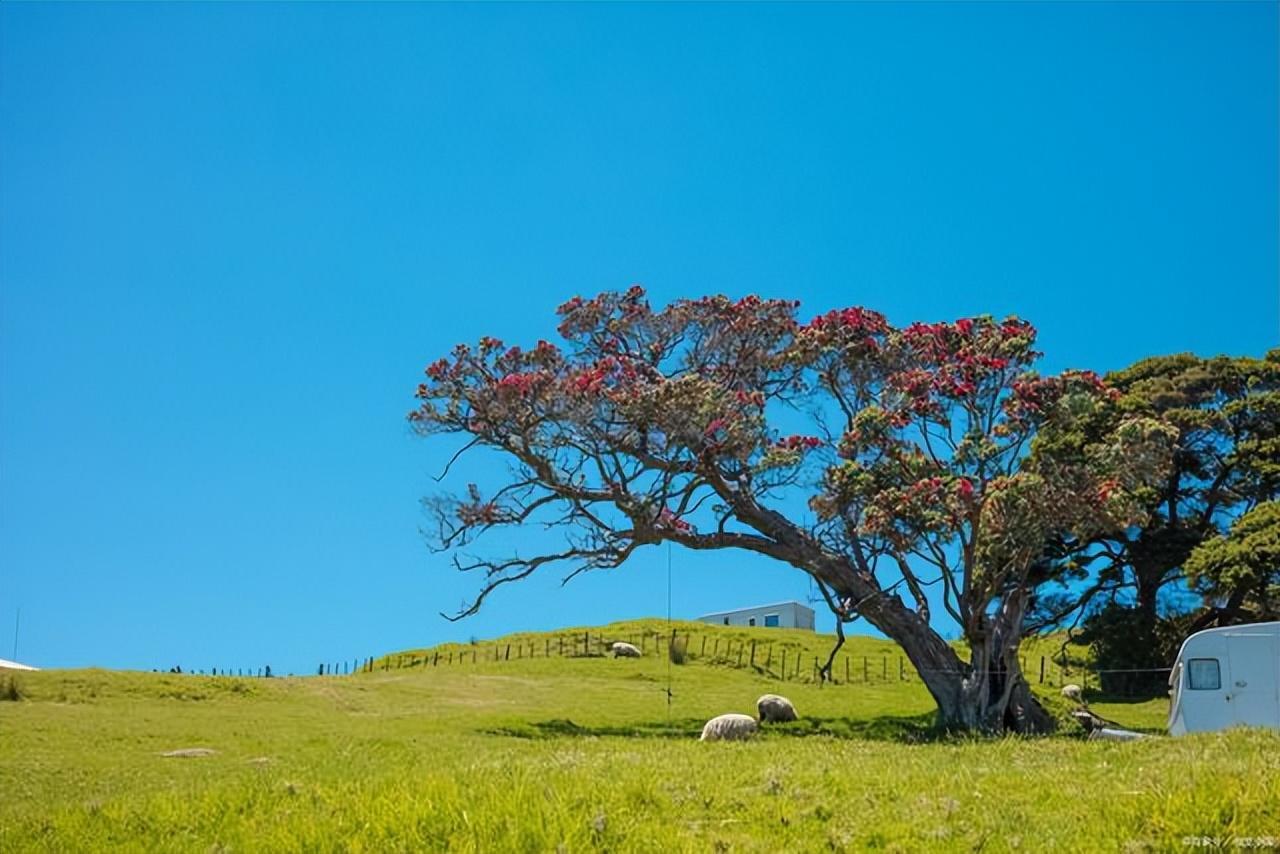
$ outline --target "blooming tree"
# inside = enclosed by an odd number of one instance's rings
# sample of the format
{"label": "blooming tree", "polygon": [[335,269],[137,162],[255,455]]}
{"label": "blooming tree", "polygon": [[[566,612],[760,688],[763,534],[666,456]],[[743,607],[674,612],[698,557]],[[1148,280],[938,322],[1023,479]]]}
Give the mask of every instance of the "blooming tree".
{"label": "blooming tree", "polygon": [[[1035,329],[1021,320],[981,317],[895,328],[880,314],[860,307],[833,311],[801,324],[793,301],[717,296],[678,301],[655,311],[639,286],[627,291],[571,300],[558,309],[563,347],[543,340],[527,351],[487,337],[428,366],[410,421],[421,434],[463,434],[467,445],[497,449],[516,462],[511,480],[488,496],[472,485],[465,495],[432,500],[440,548],[458,550],[496,529],[538,521],[563,531],[563,548],[537,556],[455,560],[457,567],[484,575],[477,598],[457,616],[474,613],[492,591],[550,564],[566,564],[569,574],[621,565],[639,547],[669,541],[693,549],[743,549],[786,562],[814,578],[841,619],[863,618],[901,646],[937,703],[942,724],[960,729],[1046,731],[1053,723],[1034,701],[1018,666],[1017,652],[1031,589],[1030,569],[1046,537],[1061,530],[1084,536],[1131,523],[1141,510],[1133,495],[1163,473],[1171,438],[1161,422],[1135,416],[1096,444],[1054,443],[1051,437],[1100,407],[1112,393],[1094,374],[1079,371],[1043,378],[1033,370]],[[944,640],[938,626],[957,623],[970,649],[966,659]],[[769,425],[802,420],[807,429],[785,435]],[[931,597],[950,619],[931,611]],[[814,513],[797,512],[802,497]]]}

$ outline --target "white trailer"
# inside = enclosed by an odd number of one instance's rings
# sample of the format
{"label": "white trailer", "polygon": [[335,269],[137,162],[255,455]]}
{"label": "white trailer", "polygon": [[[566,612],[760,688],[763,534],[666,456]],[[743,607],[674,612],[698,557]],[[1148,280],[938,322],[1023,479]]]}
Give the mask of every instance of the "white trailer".
{"label": "white trailer", "polygon": [[1170,676],[1170,698],[1169,733],[1176,736],[1192,732],[1214,731],[1237,725],[1280,728],[1280,621],[1210,629],[1192,634],[1182,645]]}

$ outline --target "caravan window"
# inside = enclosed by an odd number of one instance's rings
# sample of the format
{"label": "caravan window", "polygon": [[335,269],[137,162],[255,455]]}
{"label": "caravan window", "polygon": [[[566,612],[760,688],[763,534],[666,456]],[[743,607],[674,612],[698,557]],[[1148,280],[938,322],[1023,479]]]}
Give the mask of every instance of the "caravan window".
{"label": "caravan window", "polygon": [[1190,659],[1187,664],[1188,688],[1192,690],[1219,690],[1221,686],[1219,660],[1209,658],[1202,658],[1200,659]]}

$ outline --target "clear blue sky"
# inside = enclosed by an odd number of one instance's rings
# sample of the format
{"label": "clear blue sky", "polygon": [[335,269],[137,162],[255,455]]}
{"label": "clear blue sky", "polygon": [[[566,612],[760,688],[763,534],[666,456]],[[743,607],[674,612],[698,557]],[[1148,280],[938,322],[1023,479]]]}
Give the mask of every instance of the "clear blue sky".
{"label": "clear blue sky", "polygon": [[[553,307],[570,295],[645,283],[656,301],[710,292],[798,297],[807,312],[863,303],[901,322],[1016,312],[1040,326],[1046,367],[1119,368],[1144,355],[1172,352],[1259,354],[1278,343],[1277,4],[1203,3],[684,5],[0,5],[0,657],[11,657],[15,611],[22,611],[18,658],[40,666],[315,668],[317,663],[452,639],[664,613],[665,555],[650,552],[619,572],[582,577],[561,590],[554,575],[503,590],[478,617],[454,626],[438,618],[475,589],[422,545],[418,503],[451,447],[412,439],[403,420],[422,367],[457,342],[488,334],[527,343],[554,333]],[[730,553],[697,557],[675,553],[675,616],[807,595],[802,575]]]}

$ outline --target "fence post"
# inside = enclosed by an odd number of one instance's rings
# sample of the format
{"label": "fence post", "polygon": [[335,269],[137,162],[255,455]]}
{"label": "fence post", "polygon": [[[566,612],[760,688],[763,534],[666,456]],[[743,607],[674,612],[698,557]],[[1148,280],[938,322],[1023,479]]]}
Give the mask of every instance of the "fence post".
{"label": "fence post", "polygon": [[589,655],[589,632],[584,632],[584,645],[583,652],[584,656]]}
{"label": "fence post", "polygon": [[702,639],[700,653],[700,658],[705,657],[705,649],[707,641],[707,636],[703,635]]}
{"label": "fence post", "polygon": [[904,661],[902,656],[900,654],[899,659],[899,671],[900,681],[905,681],[905,666]]}
{"label": "fence post", "polygon": [[740,643],[738,651],[737,660],[736,666],[740,668],[744,649],[742,644]]}
{"label": "fence post", "polygon": [[787,668],[787,649],[785,646],[782,651],[781,677],[784,682],[786,680]]}
{"label": "fence post", "polygon": [[868,669],[868,660],[865,655],[863,658],[864,683],[869,682]]}
{"label": "fence post", "polygon": [[816,682],[819,676],[819,658],[815,654],[814,658],[813,667],[814,672],[813,677]]}
{"label": "fence post", "polygon": [[753,639],[751,645],[750,662],[750,666],[755,667],[756,641],[757,640]]}
{"label": "fence post", "polygon": [[887,682],[887,655],[882,655],[882,680]]}
{"label": "fence post", "polygon": [[844,660],[845,668],[845,676],[846,684],[850,683],[850,661],[848,656],[846,655]]}
{"label": "fence post", "polygon": [[506,646],[504,656],[504,661],[509,660],[510,646],[509,642]]}
{"label": "fence post", "polygon": [[1045,657],[1043,655],[1040,657],[1039,684],[1043,685],[1045,677]]}
{"label": "fence post", "polygon": [[772,643],[768,646],[767,653],[767,657],[765,665],[765,669],[767,672],[771,670],[772,647]]}

